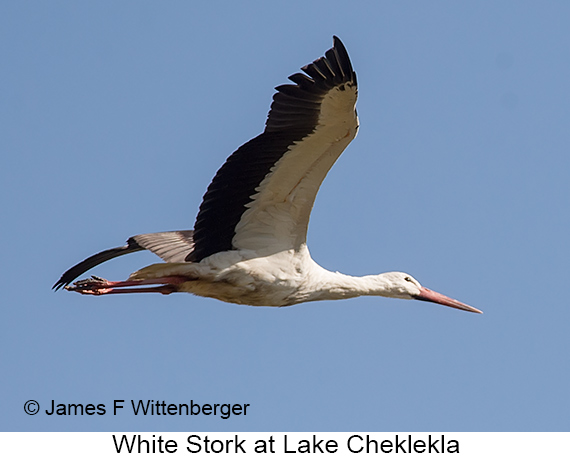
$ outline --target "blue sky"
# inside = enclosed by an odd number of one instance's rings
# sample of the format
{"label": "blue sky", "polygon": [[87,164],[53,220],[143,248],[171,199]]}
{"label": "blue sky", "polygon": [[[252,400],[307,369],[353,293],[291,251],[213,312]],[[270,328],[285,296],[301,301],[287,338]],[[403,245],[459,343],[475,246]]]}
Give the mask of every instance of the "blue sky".
{"label": "blue sky", "polygon": [[[3,402],[0,431],[568,431],[570,425],[569,303],[570,107],[570,5],[566,2],[303,2],[7,2],[0,4],[0,149],[0,202],[3,216],[1,353]],[[359,78],[360,133],[325,179],[310,222],[309,244],[313,258],[326,268],[357,275],[399,270],[411,273],[424,285],[484,310],[480,316],[422,302],[369,297],[336,302],[309,303],[285,309],[255,309],[187,295],[86,297],[50,289],[65,269],[97,251],[122,244],[131,234],[191,228],[202,196],[215,171],[238,146],[262,131],[274,88],[331,46],[333,33],[344,40]],[[111,415],[114,399],[251,404],[247,415],[233,418]],[[139,253],[99,266],[93,273],[116,281],[156,259],[152,254]],[[50,417],[42,412],[52,402],[106,404],[107,415]],[[42,413],[28,417],[22,407],[30,398],[40,402]]]}

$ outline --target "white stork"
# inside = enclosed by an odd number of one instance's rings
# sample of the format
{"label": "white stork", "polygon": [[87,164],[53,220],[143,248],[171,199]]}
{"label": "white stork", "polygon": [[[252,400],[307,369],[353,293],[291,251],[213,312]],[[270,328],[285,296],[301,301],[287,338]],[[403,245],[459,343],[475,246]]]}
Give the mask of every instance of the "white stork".
{"label": "white stork", "polygon": [[[160,293],[185,292],[233,303],[257,306],[287,306],[309,301],[340,299],[369,295],[428,301],[467,311],[481,313],[477,309],[423,287],[409,274],[398,272],[356,277],[326,270],[313,261],[306,244],[307,227],[317,192],[328,171],[358,132],[358,119],[355,107],[357,99],[357,80],[346,50],[339,38],[333,37],[334,45],[324,56],[301,69],[306,73],[296,73],[288,78],[294,83],[277,87],[263,133],[243,145],[233,153],[219,170],[205,193],[193,230],[172,231],[137,235],[128,239],[127,245],[103,251],[88,258],[66,271],[54,286],[83,294],[100,295],[140,292],[156,292]],[[157,254],[165,263],[154,264],[132,273],[127,281],[111,282],[95,276],[71,284],[76,278],[97,265],[116,257],[145,249]]]}

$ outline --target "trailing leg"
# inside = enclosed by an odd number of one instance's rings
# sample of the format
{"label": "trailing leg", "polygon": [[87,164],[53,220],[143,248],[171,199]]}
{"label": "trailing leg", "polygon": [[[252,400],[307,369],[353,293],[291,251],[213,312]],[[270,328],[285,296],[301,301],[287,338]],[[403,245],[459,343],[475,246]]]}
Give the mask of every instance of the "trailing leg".
{"label": "trailing leg", "polygon": [[[168,276],[160,278],[120,281],[109,281],[93,275],[91,278],[75,282],[73,285],[69,285],[65,287],[66,290],[88,295],[100,295],[134,293],[147,293],[152,292],[165,294],[169,294],[178,291],[178,286],[189,279],[183,276]],[[144,286],[146,285],[161,285],[158,287],[133,287],[136,286]]]}

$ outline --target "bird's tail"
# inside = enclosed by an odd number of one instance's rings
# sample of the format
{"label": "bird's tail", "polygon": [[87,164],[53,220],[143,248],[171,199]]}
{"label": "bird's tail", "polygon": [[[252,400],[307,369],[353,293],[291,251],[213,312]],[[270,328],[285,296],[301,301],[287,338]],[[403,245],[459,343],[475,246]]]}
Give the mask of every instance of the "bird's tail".
{"label": "bird's tail", "polygon": [[106,250],[93,255],[67,270],[54,285],[53,289],[58,290],[62,287],[69,285],[77,278],[89,270],[102,263],[117,257],[146,249],[157,255],[168,263],[172,263],[185,262],[185,259],[192,250],[194,246],[192,230],[184,230],[182,231],[174,231],[153,233],[138,235],[129,238],[126,245]]}

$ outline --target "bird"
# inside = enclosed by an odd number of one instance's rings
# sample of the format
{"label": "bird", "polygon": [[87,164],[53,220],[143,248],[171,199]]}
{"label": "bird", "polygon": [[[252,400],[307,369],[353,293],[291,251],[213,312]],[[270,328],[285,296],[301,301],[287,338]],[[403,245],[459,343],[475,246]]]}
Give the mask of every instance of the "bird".
{"label": "bird", "polygon": [[[357,277],[324,269],[312,259],[307,246],[307,228],[316,195],[328,171],[357,134],[359,123],[356,109],[357,95],[357,78],[345,46],[338,37],[333,36],[333,46],[317,59],[289,77],[290,82],[276,87],[264,131],[234,151],[217,172],[203,197],[193,229],[142,234],[129,237],[126,245],[102,251],[82,261],[65,272],[52,287],[94,296],[128,293],[158,293],[167,295],[178,291],[243,305],[281,307],[312,301],[344,299],[368,295],[425,301],[480,314],[478,309],[424,287],[408,273],[393,272]],[[97,276],[73,282],[93,267],[111,259],[146,249],[165,261],[149,265],[133,273],[124,281],[109,281]]]}

